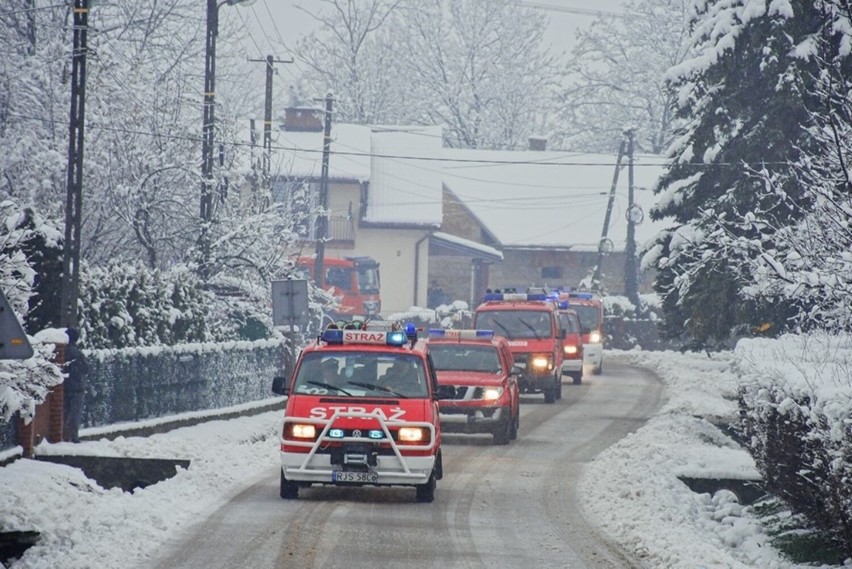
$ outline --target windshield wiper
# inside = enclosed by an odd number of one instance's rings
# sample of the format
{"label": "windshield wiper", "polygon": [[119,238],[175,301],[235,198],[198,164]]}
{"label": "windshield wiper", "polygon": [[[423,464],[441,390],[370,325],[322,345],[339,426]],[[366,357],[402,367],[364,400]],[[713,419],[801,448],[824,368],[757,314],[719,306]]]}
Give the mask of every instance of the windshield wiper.
{"label": "windshield wiper", "polygon": [[348,397],[353,395],[340,387],[327,383],[310,380],[307,380],[306,383],[312,385],[320,387],[327,389],[331,389],[341,393],[345,393]]}
{"label": "windshield wiper", "polygon": [[511,339],[512,337],[508,329],[505,325],[502,324],[502,323],[495,319],[494,321],[493,319],[493,323],[501,328],[505,333],[505,337]]}
{"label": "windshield wiper", "polygon": [[521,323],[531,331],[536,339],[539,340],[541,339],[538,334],[535,328],[524,320],[525,319],[519,318],[518,317],[518,321]]}
{"label": "windshield wiper", "polygon": [[373,384],[357,382],[347,382],[347,385],[351,385],[368,389],[380,391],[388,393],[393,395],[399,398],[408,398],[408,397],[397,392],[384,386]]}

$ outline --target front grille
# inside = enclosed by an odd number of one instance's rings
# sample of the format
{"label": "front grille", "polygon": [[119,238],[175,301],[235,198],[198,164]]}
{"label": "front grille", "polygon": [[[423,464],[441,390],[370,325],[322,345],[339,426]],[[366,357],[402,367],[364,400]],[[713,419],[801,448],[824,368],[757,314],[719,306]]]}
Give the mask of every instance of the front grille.
{"label": "front grille", "polygon": [[484,388],[472,386],[459,386],[447,386],[446,388],[448,396],[451,388],[453,392],[451,397],[446,397],[447,400],[456,400],[465,401],[482,399],[484,395]]}

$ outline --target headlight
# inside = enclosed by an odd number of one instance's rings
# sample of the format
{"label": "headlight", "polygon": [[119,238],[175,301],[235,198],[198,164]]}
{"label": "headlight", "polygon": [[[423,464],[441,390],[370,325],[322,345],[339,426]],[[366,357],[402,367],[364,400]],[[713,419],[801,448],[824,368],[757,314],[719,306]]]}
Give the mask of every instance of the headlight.
{"label": "headlight", "polygon": [[503,393],[503,387],[490,387],[485,389],[483,395],[483,399],[489,401],[493,401],[499,399]]}
{"label": "headlight", "polygon": [[533,369],[540,370],[548,369],[550,366],[550,359],[545,356],[534,356],[531,360],[531,365]]}
{"label": "headlight", "polygon": [[427,429],[420,427],[401,427],[398,432],[398,438],[399,442],[409,442],[416,443],[428,441],[428,433]]}
{"label": "headlight", "polygon": [[317,436],[316,426],[312,424],[286,423],[284,430],[284,438],[291,439],[298,439],[315,440]]}
{"label": "headlight", "polygon": [[564,353],[567,355],[572,355],[578,353],[578,349],[577,346],[571,345],[565,345],[564,348]]}
{"label": "headlight", "polygon": [[593,343],[600,343],[601,341],[601,334],[597,331],[592,331],[590,334],[590,342]]}

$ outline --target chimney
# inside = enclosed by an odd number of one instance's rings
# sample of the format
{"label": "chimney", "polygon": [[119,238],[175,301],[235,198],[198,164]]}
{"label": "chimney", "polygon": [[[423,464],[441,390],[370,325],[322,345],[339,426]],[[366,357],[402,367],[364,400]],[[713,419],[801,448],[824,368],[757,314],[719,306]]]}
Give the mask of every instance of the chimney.
{"label": "chimney", "polygon": [[529,144],[528,150],[532,151],[545,151],[547,144],[547,138],[539,136],[531,136],[528,138]]}
{"label": "chimney", "polygon": [[306,107],[286,107],[285,112],[284,131],[291,131],[314,132],[320,132],[324,130],[323,119],[323,115],[324,111],[322,109]]}

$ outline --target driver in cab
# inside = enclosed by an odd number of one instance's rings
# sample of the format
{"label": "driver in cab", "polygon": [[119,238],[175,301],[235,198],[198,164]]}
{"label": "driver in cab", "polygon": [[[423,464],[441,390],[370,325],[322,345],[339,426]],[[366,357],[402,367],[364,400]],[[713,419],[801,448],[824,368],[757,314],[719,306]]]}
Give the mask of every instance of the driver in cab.
{"label": "driver in cab", "polygon": [[401,358],[395,360],[385,373],[380,377],[380,384],[389,390],[404,396],[418,396],[423,394],[424,390],[420,383],[419,375],[417,369],[410,363]]}

